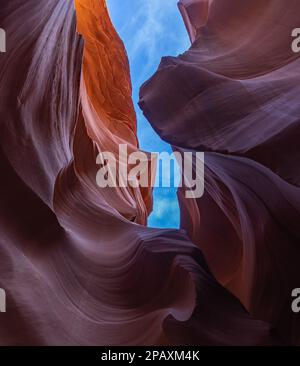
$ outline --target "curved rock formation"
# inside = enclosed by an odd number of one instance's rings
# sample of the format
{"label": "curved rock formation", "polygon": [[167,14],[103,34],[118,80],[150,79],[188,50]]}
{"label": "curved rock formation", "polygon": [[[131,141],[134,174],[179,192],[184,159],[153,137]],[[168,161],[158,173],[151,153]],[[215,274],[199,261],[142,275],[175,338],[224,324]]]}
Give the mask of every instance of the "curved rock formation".
{"label": "curved rock formation", "polygon": [[288,4],[283,0],[220,0],[216,1],[200,0],[180,0],[179,5],[193,44],[189,51],[177,58],[168,57],[163,59],[157,72],[141,89],[140,105],[144,113],[161,137],[173,145],[176,151],[205,151],[205,195],[200,199],[188,201],[180,191],[182,227],[203,252],[210,268],[218,281],[236,295],[254,317],[270,322],[282,339],[289,344],[299,344],[299,319],[291,312],[291,291],[300,284],[298,261],[300,254],[300,238],[299,221],[300,217],[299,158],[298,137],[300,130],[300,107],[298,102],[300,91],[300,58],[291,49],[291,32],[299,23],[300,2],[294,1]]}
{"label": "curved rock formation", "polygon": [[[271,324],[251,317],[240,301],[219,283],[211,273],[199,248],[193,244],[184,231],[150,229],[145,226],[147,214],[151,208],[151,192],[121,188],[100,189],[96,183],[96,157],[100,150],[114,151],[120,143],[126,142],[131,150],[138,149],[135,132],[135,117],[132,106],[128,64],[123,46],[110,21],[104,1],[76,0],[77,25],[73,1],[62,0],[1,0],[0,24],[8,32],[7,54],[0,54],[0,92],[1,136],[0,165],[3,173],[0,185],[1,198],[0,213],[0,286],[7,292],[7,313],[1,316],[0,341],[1,345],[142,345],[165,344],[252,345],[272,344],[278,341],[271,331]],[[239,296],[251,311],[271,320],[279,314],[276,303],[272,316],[267,317],[263,313],[268,303],[257,289],[254,271],[264,281],[269,278],[253,257],[257,253],[275,266],[265,239],[266,235],[277,235],[275,244],[279,246],[279,234],[284,246],[287,233],[297,241],[295,186],[283,180],[284,170],[272,173],[255,157],[235,156],[235,145],[230,144],[231,154],[211,153],[207,156],[209,189],[204,199],[192,204],[206,223],[199,226],[196,216],[190,217],[188,203],[182,225],[203,250],[218,279]],[[196,42],[191,51],[178,60],[165,60],[161,67],[161,82],[156,84],[156,76],[144,90],[143,102],[149,118],[158,129],[164,130],[163,136],[183,131],[172,143],[182,149],[180,139],[189,135],[185,113],[178,112],[178,119],[165,120],[173,110],[168,103],[159,120],[153,117],[160,99],[170,98],[168,82],[174,82],[173,73],[187,82],[185,98],[179,93],[174,97],[179,109],[192,103],[189,87],[214,95],[213,85],[226,86],[225,80],[234,85],[235,81],[229,75],[217,77],[213,70],[206,71],[203,79]],[[187,147],[196,148],[203,130],[203,146],[226,143],[214,138],[220,131],[214,123],[196,124],[196,142]],[[272,101],[281,97],[286,74],[280,68],[277,83],[271,79],[275,89],[271,92],[267,82],[257,82],[258,90]],[[207,245],[217,251],[230,240],[227,253],[232,253],[231,259],[220,261],[219,273],[202,241],[205,235]],[[258,188],[244,190],[240,179],[250,179],[242,174],[248,163]],[[239,113],[252,112],[251,104],[247,110],[241,102],[241,111],[227,110],[233,121],[240,122]],[[249,215],[257,213],[255,203],[266,204],[259,222]],[[228,92],[217,107],[226,116]],[[253,311],[246,300],[254,300],[254,292],[261,312]],[[213,217],[223,237],[215,236],[211,223]],[[196,106],[186,113],[199,121],[199,112]],[[270,195],[277,192],[283,205],[280,209]],[[290,72],[294,70],[290,59],[280,58]],[[287,261],[290,254],[289,247],[280,258]],[[239,269],[245,275],[234,275],[232,267]],[[252,144],[254,154],[259,155],[254,138]],[[285,225],[280,227],[277,220],[283,216]],[[241,294],[238,284],[245,285],[245,294]],[[152,89],[154,93],[155,104],[147,92]],[[252,142],[245,131],[244,144]],[[296,110],[289,109],[285,119],[294,114]],[[258,243],[264,252],[254,252]],[[214,103],[211,113],[218,113]],[[166,73],[164,65],[172,63]],[[254,231],[250,223],[257,225]],[[248,242],[242,239],[248,234]],[[269,191],[263,188],[268,183]]]}

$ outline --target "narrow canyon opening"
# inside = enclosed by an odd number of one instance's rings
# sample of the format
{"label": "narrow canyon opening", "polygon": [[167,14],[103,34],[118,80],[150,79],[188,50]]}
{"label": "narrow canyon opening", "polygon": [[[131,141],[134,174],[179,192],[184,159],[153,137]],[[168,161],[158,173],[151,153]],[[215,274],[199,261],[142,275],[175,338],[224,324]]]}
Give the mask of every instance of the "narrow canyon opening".
{"label": "narrow canyon opening", "polygon": [[[143,115],[138,105],[140,86],[155,73],[162,57],[171,55],[175,56],[185,51],[189,46],[189,38],[177,6],[177,0],[154,0],[150,2],[146,2],[143,0],[106,0],[111,19],[116,29],[124,43],[129,59],[133,92],[133,99],[135,110],[137,115],[138,131],[138,136],[140,147],[144,151],[161,153],[166,151],[170,154],[172,150],[171,146],[162,140],[156,133]],[[153,211],[148,220],[148,226],[158,228],[178,228],[180,223],[180,215],[177,197],[177,191],[176,184],[172,184],[171,188],[158,187],[154,188],[153,197]],[[175,175],[171,170],[172,181],[178,180],[178,167],[175,167]]]}

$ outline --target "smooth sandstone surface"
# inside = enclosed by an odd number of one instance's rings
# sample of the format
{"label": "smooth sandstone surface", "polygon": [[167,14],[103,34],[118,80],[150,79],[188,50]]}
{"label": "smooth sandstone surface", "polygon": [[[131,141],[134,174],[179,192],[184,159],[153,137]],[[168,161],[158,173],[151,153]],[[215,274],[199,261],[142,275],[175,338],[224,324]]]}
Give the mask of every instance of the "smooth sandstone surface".
{"label": "smooth sandstone surface", "polygon": [[[1,132],[0,167],[2,171],[0,217],[0,286],[7,292],[7,313],[1,318],[0,343],[4,345],[151,345],[155,344],[242,345],[298,344],[297,320],[289,312],[290,289],[298,286],[299,198],[296,137],[299,123],[299,107],[296,101],[299,90],[299,57],[290,52],[285,33],[296,24],[297,1],[289,9],[284,1],[181,1],[181,10],[193,43],[191,49],[178,58],[164,58],[158,73],[141,88],[141,108],[158,133],[178,150],[206,151],[206,191],[204,197],[196,201],[186,200],[180,191],[182,230],[159,230],[146,227],[147,216],[151,209],[151,190],[120,188],[100,189],[96,183],[96,157],[100,150],[116,152],[120,143],[127,143],[130,151],[138,150],[135,115],[131,99],[131,86],[128,63],[124,47],[113,27],[104,0],[26,0],[0,1],[0,24],[8,32],[7,54],[0,54],[0,98]],[[275,28],[276,37],[262,33],[267,25]]]}
{"label": "smooth sandstone surface", "polygon": [[144,113],[160,136],[180,151],[205,151],[205,193],[202,198],[193,201],[184,199],[183,192],[179,192],[181,211],[181,228],[187,230],[191,239],[202,251],[216,279],[234,294],[255,318],[270,322],[282,339],[288,344],[299,344],[299,318],[291,310],[291,291],[299,285],[300,275],[298,270],[300,233],[299,226],[300,198],[299,179],[300,87],[300,55],[291,51],[292,31],[299,23],[300,2],[293,2],[260,0],[243,1],[231,0],[180,0],[179,5],[193,44],[187,52],[177,57],[164,57],[156,74],[141,88],[140,105]]}

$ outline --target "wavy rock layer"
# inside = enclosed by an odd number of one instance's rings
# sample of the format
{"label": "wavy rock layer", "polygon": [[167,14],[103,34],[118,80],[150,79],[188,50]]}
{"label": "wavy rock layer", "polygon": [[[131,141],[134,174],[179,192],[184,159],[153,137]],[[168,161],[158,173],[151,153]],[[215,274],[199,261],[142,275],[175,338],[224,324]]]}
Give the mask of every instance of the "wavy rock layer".
{"label": "wavy rock layer", "polygon": [[[269,322],[254,319],[234,295],[215,280],[199,248],[192,243],[184,231],[150,229],[145,226],[147,213],[151,208],[151,192],[126,189],[99,189],[96,184],[96,157],[99,151],[108,150],[114,153],[119,143],[126,141],[130,150],[137,149],[128,65],[123,46],[110,22],[104,1],[76,0],[77,25],[74,4],[69,0],[0,0],[0,25],[7,30],[8,52],[0,55],[0,94],[1,136],[0,164],[2,171],[0,217],[0,287],[7,291],[7,313],[1,315],[0,340],[1,345],[119,345],[192,344],[247,345],[275,343]],[[231,143],[232,154],[209,153],[207,181],[211,182],[204,199],[193,203],[203,219],[200,226],[196,216],[190,216],[189,202],[183,217],[183,225],[203,250],[218,279],[239,296],[252,312],[272,321],[279,315],[280,300],[270,308],[275,312],[266,316],[268,301],[276,294],[284,294],[291,277],[285,274],[286,283],[278,282],[281,287],[269,287],[270,298],[264,296],[265,282],[271,275],[268,271],[279,253],[280,245],[285,247],[280,256],[282,263],[290,258],[290,251],[297,239],[296,213],[297,209],[296,186],[289,183],[273,168],[273,172],[253,157],[235,156]],[[156,125],[157,103],[174,100],[172,107],[167,103],[158,122],[165,135],[183,131],[174,144],[180,146],[180,139],[189,135],[188,115],[197,119],[194,123],[197,138],[194,144],[185,139],[194,149],[203,131],[207,147],[221,140],[212,137],[222,131],[230,135],[232,129],[229,122],[221,130],[207,111],[208,123],[199,123],[199,109],[204,108],[205,103],[193,103],[189,87],[204,93],[210,101],[213,85],[219,85],[217,94],[222,97],[227,82],[251,94],[251,89],[228,75],[222,77],[199,66],[200,38],[190,51],[178,60],[165,60],[172,65],[166,72],[162,64],[160,81],[152,80],[148,87],[154,90],[155,101],[150,99],[146,89],[144,98],[150,120]],[[251,85],[260,91],[251,100],[256,106],[262,99],[275,100],[283,95],[286,79],[285,69],[279,69],[278,81],[258,81]],[[241,113],[228,107],[229,99],[226,91],[223,103],[215,104],[211,113],[229,114],[239,126]],[[169,85],[179,78],[186,83],[186,94],[169,95]],[[246,164],[251,167],[257,188],[246,188],[241,179],[246,179]],[[245,101],[240,106],[245,118],[255,112]],[[279,117],[286,121],[297,112],[291,108],[290,97],[287,101],[290,109]],[[211,259],[209,250],[201,243],[204,238],[207,246],[214,249],[219,268]],[[188,112],[178,111],[178,118],[166,119],[177,105]],[[293,61],[278,57],[289,71],[294,72]],[[219,256],[225,246],[230,258],[221,260]],[[254,129],[257,121],[254,117],[249,129]],[[251,141],[245,131],[244,144]],[[262,280],[260,292],[256,285],[258,279]],[[264,207],[264,211],[257,211],[257,203]],[[279,275],[282,268],[278,260],[277,266]],[[216,224],[221,236],[215,235]],[[279,206],[275,193],[283,204]],[[234,275],[233,266],[240,271]],[[189,111],[183,108],[188,103]]]}
{"label": "wavy rock layer", "polygon": [[291,31],[299,25],[300,2],[296,1],[269,0],[182,0],[178,3],[193,44],[191,49],[177,58],[164,58],[157,73],[142,87],[140,104],[146,116],[161,137],[173,145],[176,151],[205,151],[205,195],[199,200],[186,200],[180,191],[182,227],[203,252],[208,264],[218,281],[235,295],[255,318],[267,321],[274,327],[281,340],[289,344],[299,344],[300,319],[291,312],[291,290],[299,286],[300,230],[299,146],[298,139],[300,132],[300,62],[299,55],[291,52]]}

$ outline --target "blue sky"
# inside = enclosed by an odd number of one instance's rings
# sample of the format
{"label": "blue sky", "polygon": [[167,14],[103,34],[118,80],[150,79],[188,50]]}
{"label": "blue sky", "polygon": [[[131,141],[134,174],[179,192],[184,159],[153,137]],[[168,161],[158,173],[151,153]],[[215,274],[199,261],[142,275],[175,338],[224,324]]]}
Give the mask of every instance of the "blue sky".
{"label": "blue sky", "polygon": [[[126,47],[130,63],[133,88],[133,99],[137,115],[138,123],[138,133],[141,149],[151,152],[159,152],[166,151],[171,152],[171,147],[159,138],[152,128],[147,120],[143,116],[137,104],[138,100],[139,89],[143,82],[150,78],[156,70],[163,56],[175,56],[185,51],[189,46],[189,39],[179,12],[177,5],[177,0],[107,0],[107,5],[113,22]],[[163,228],[179,228],[179,210],[175,188],[154,188],[154,209],[152,214],[149,219],[149,226]]]}

